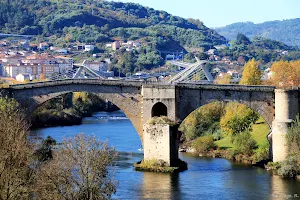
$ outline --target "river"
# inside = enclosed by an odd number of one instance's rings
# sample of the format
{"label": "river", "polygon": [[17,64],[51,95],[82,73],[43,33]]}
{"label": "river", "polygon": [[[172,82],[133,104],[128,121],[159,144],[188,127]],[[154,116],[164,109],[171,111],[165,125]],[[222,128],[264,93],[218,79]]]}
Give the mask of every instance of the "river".
{"label": "river", "polygon": [[73,136],[78,133],[93,134],[98,138],[102,140],[108,140],[109,144],[115,147],[119,153],[120,157],[118,161],[115,177],[119,182],[117,193],[112,197],[115,199],[181,199],[185,200],[192,199],[207,199],[211,200],[218,199],[226,200],[249,199],[257,200],[264,199],[300,199],[300,181],[294,180],[285,180],[271,174],[265,170],[259,168],[231,162],[225,159],[213,158],[203,158],[187,155],[189,154],[180,154],[181,159],[188,163],[188,170],[178,174],[162,174],[142,172],[136,172],[132,164],[142,159],[143,155],[141,151],[141,141],[136,131],[131,123],[121,111],[110,113],[100,112],[91,117],[84,119],[82,124],[74,126],[45,128],[32,131],[32,134],[44,138],[49,135],[58,141],[62,141],[63,137]]}

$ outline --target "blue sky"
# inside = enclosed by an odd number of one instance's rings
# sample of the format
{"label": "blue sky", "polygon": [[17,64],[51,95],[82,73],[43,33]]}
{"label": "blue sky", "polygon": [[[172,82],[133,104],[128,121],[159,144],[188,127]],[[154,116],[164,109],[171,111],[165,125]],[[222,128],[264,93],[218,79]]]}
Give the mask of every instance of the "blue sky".
{"label": "blue sky", "polygon": [[241,22],[250,21],[256,23],[261,23],[265,21],[279,20],[295,18],[300,18],[300,0],[117,0],[124,2],[133,2],[137,3],[160,10],[164,10],[172,14],[186,18],[194,18],[199,19],[204,22],[205,25],[209,27],[218,27],[227,25],[236,22]]}

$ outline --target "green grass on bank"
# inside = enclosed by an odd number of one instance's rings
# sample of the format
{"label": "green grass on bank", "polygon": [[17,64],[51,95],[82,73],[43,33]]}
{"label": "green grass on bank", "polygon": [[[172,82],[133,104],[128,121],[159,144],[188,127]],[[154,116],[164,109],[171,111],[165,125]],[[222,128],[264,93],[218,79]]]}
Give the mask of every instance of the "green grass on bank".
{"label": "green grass on bank", "polygon": [[233,145],[230,141],[230,137],[224,137],[224,138],[215,142],[215,144],[219,147],[223,149],[224,148],[233,148]]}
{"label": "green grass on bank", "polygon": [[[270,130],[269,126],[261,116],[253,126],[253,130],[251,134],[257,143],[258,145],[262,145],[263,143],[267,141],[267,135],[269,134]],[[221,148],[232,148],[233,146],[233,145],[230,141],[230,137],[226,137],[214,143]]]}

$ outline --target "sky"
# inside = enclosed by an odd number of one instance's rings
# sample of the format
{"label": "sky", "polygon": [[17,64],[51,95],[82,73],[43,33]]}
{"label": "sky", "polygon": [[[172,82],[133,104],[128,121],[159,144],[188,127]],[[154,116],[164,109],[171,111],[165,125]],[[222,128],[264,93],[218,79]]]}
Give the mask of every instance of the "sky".
{"label": "sky", "polygon": [[212,28],[225,26],[237,22],[245,22],[250,21],[256,23],[261,23],[267,21],[280,20],[296,18],[300,18],[300,0],[115,0],[115,1],[139,3],[140,5],[151,7],[158,10],[163,10],[174,15],[186,18],[193,18],[201,20],[207,26]]}

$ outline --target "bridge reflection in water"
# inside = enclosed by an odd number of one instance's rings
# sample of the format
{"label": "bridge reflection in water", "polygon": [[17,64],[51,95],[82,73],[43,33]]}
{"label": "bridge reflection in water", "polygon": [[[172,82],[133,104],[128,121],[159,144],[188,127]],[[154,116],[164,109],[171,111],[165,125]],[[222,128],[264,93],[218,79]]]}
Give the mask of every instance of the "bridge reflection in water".
{"label": "bridge reflection in water", "polygon": [[[300,199],[300,191],[299,189],[300,185],[300,181],[296,180],[284,179],[283,180],[280,176],[274,175],[270,177],[270,183],[272,194],[272,198],[275,199]],[[291,183],[292,181],[292,185]]]}
{"label": "bridge reflection in water", "polygon": [[145,199],[174,199],[179,189],[179,174],[175,173],[176,174],[167,174],[157,173],[145,172],[143,175],[143,187],[141,196]]}

